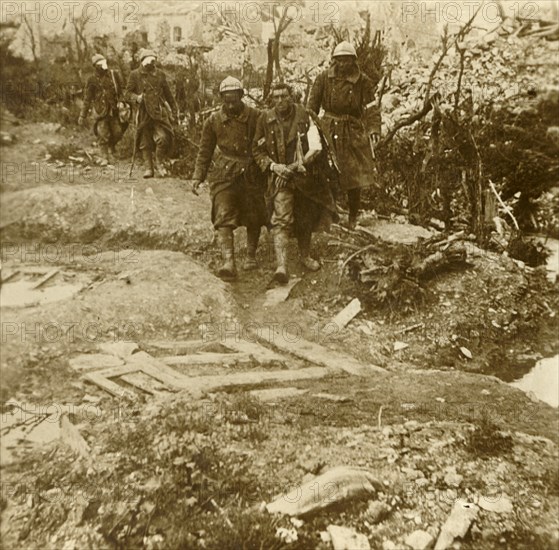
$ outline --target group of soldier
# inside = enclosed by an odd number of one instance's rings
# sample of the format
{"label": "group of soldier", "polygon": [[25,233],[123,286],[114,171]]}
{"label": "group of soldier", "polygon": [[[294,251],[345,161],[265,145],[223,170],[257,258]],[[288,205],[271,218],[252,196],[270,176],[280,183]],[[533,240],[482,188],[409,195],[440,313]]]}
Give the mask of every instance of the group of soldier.
{"label": "group of soldier", "polygon": [[[271,108],[261,112],[243,102],[244,90],[240,81],[232,77],[225,78],[219,88],[222,104],[205,121],[191,184],[196,195],[202,182],[208,181],[211,198],[211,217],[221,250],[222,262],[217,274],[226,281],[237,277],[234,240],[234,229],[243,226],[247,229],[247,246],[244,269],[257,268],[256,254],[262,226],[267,227],[272,234],[276,261],[275,279],[280,285],[288,282],[289,238],[296,236],[301,264],[310,271],[320,270],[320,263],[310,255],[312,233],[337,219],[336,200],[341,192],[346,193],[349,211],[348,226],[355,227],[360,207],[361,190],[373,183],[375,146],[380,134],[380,112],[374,100],[374,84],[359,68],[355,48],[349,42],[341,42],[334,50],[330,67],[318,75],[311,89],[306,107],[295,101],[291,87],[284,82],[273,85],[270,92]],[[95,73],[87,83],[80,123],[85,119],[93,102],[97,116],[94,128],[101,150],[109,162],[116,145],[126,128],[129,118],[121,98],[134,106],[135,150],[142,153],[145,165],[144,178],[167,175],[166,159],[173,137],[173,124],[178,118],[176,104],[164,73],[155,66],[156,56],[152,50],[141,50],[140,67],[132,71],[125,90],[115,72],[108,69],[106,58],[98,54],[93,57]]]}

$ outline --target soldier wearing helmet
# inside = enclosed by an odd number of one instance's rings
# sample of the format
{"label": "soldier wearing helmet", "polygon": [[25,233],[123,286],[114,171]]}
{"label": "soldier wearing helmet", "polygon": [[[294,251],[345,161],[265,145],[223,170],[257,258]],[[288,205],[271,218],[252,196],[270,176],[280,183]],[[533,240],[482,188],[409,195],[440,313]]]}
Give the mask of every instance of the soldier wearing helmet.
{"label": "soldier wearing helmet", "polygon": [[208,179],[212,203],[211,218],[217,234],[222,256],[222,264],[218,270],[218,275],[225,280],[233,280],[237,275],[234,248],[234,229],[240,226],[247,226],[247,250],[244,266],[246,270],[257,268],[256,253],[262,225],[266,225],[266,215],[262,177],[252,158],[252,142],[256,127],[259,111],[246,105],[242,100],[244,93],[241,82],[230,76],[221,82],[219,90],[223,105],[211,114],[204,124],[200,146],[191,183],[193,191],[196,195],[201,182]]}
{"label": "soldier wearing helmet", "polygon": [[380,135],[381,125],[380,113],[373,102],[375,87],[374,83],[360,70],[355,49],[350,43],[344,41],[337,45],[333,52],[331,66],[317,77],[311,89],[307,107],[317,114],[324,108],[322,123],[327,136],[335,151],[340,171],[340,190],[347,193],[349,210],[348,226],[352,228],[356,225],[360,204],[361,189],[372,185],[374,181],[374,154],[373,143],[377,142]]}
{"label": "soldier wearing helmet", "polygon": [[[136,142],[142,153],[146,167],[144,178],[150,178],[154,176],[155,166],[161,178],[169,174],[166,165],[167,156],[171,146],[174,135],[173,128],[173,122],[177,117],[178,108],[169,86],[165,73],[156,67],[156,54],[152,50],[144,49],[139,52],[140,68],[133,70],[130,74],[126,90],[126,96],[132,104],[136,106],[137,134]],[[155,165],[153,156],[155,150]]]}
{"label": "soldier wearing helmet", "polygon": [[123,92],[123,84],[119,73],[113,70],[109,70],[106,58],[100,54],[95,54],[92,58],[92,62],[95,72],[87,81],[85,89],[84,102],[78,120],[78,125],[83,126],[92,106],[96,114],[96,118],[93,129],[98,141],[102,155],[107,163],[111,163],[115,154],[115,147],[122,137],[128,125],[119,119],[118,102]]}

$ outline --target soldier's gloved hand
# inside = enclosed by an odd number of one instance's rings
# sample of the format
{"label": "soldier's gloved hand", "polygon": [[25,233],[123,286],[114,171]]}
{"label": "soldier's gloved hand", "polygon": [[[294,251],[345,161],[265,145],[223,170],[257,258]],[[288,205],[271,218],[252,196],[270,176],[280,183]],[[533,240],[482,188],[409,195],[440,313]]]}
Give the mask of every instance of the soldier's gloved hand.
{"label": "soldier's gloved hand", "polygon": [[193,194],[198,195],[198,191],[201,184],[201,180],[193,179],[195,180],[191,180],[190,185],[191,183],[191,189]]}
{"label": "soldier's gloved hand", "polygon": [[291,168],[284,164],[280,164],[272,163],[270,170],[275,174],[287,180],[292,177],[295,173]]}

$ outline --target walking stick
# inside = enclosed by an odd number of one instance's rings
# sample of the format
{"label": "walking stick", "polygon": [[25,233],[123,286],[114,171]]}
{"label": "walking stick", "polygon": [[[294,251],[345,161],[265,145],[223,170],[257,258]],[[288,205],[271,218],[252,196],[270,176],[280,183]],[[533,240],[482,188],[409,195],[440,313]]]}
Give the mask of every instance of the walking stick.
{"label": "walking stick", "polygon": [[135,117],[134,124],[134,145],[132,161],[129,172],[129,179],[132,175],[132,173],[134,166],[136,158],[137,146],[138,123],[139,119],[140,106],[138,106]]}

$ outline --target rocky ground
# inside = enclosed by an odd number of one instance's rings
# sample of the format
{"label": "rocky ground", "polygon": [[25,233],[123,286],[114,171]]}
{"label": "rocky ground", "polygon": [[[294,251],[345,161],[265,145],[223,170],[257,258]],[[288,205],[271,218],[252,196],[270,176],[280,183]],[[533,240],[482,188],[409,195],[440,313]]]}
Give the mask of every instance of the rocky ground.
{"label": "rocky ground", "polygon": [[[345,527],[366,538],[353,537],[350,548],[554,548],[559,542],[557,515],[559,505],[557,411],[490,375],[509,380],[530,369],[536,358],[555,354],[559,295],[542,268],[532,271],[501,255],[469,247],[467,267],[441,274],[427,284],[425,300],[402,307],[378,307],[361,284],[340,273],[341,264],[361,241],[339,227],[315,241],[325,267],[312,275],[293,263],[293,275],[301,279],[285,302],[267,303],[273,269],[271,249],[264,235],[258,271],[244,274],[236,284],[225,284],[213,275],[218,252],[212,241],[208,195],[195,197],[181,180],[141,180],[138,167],[130,177],[128,161],[109,168],[95,164],[95,150],[86,134],[57,126],[21,124],[10,128],[15,144],[2,146],[2,278],[15,274],[11,284],[39,284],[42,272],[55,273],[41,288],[70,292],[70,298],[48,303],[31,291],[25,307],[2,306],[2,434],[5,441],[14,430],[29,430],[44,419],[56,425],[58,438],[39,446],[11,440],[2,447],[2,547],[7,548],[339,548],[339,538],[351,536],[331,526]],[[78,355],[97,354],[104,343],[133,343],[148,351],[153,341],[213,340],[217,346],[250,330],[263,333],[276,326],[286,342],[302,338],[381,369],[356,377],[340,368],[316,379],[264,384],[244,384],[223,392],[219,387],[195,396],[190,392],[117,399],[85,380],[70,364]],[[366,219],[364,229],[375,234],[381,254],[390,258],[392,240],[405,241],[426,231],[403,223]],[[189,374],[222,376],[254,370],[253,365],[217,364],[192,368]],[[355,297],[361,298],[362,312],[343,329],[331,319]],[[279,496],[280,502],[308,508],[293,515],[271,513],[266,506]],[[352,470],[336,478],[335,467],[368,469],[367,484]],[[310,367],[310,362],[287,357],[282,370]],[[239,233],[238,256],[243,254],[243,235]]]}

